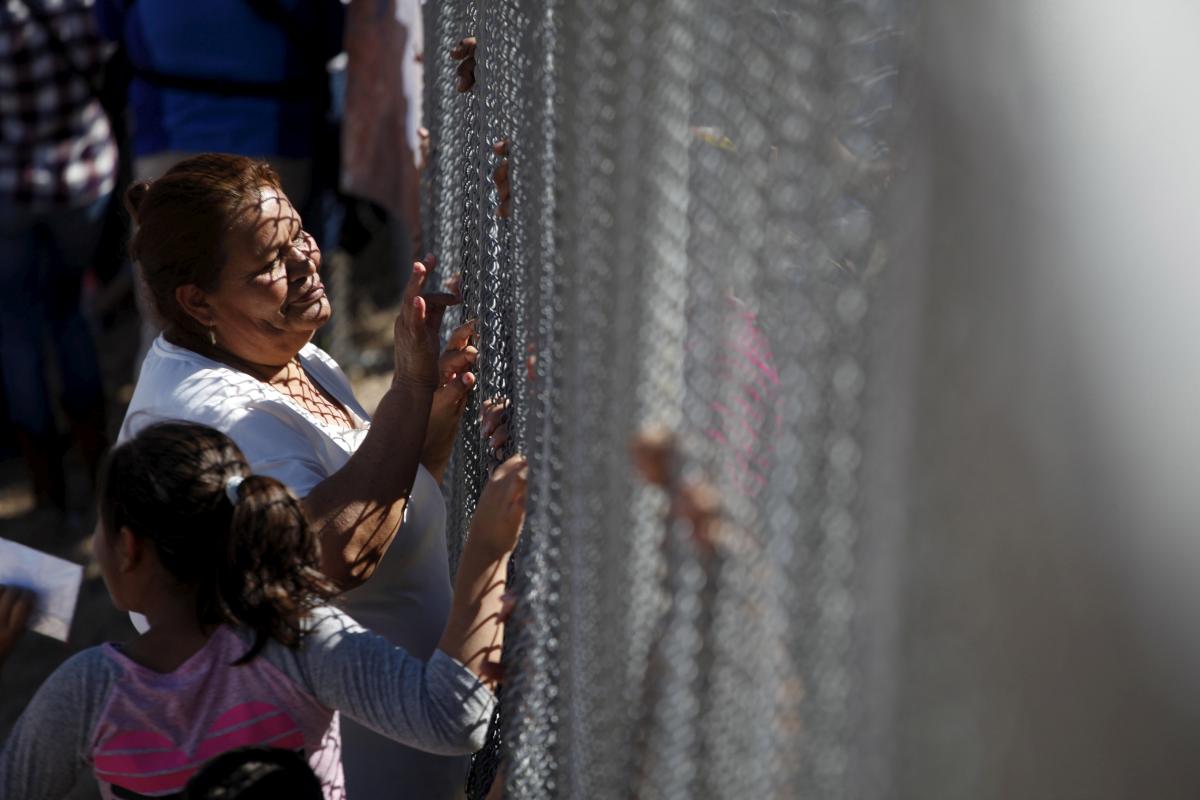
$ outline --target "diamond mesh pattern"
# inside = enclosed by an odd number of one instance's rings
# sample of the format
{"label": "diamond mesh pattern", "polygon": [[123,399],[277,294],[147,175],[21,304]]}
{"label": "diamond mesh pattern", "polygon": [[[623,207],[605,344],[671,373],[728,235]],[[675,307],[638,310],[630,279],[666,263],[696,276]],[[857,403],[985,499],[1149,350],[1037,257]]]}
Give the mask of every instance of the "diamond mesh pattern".
{"label": "diamond mesh pattern", "polygon": [[[490,746],[475,758],[467,796],[483,797],[500,766],[511,797],[847,797],[853,795],[852,650],[862,442],[859,423],[867,370],[862,346],[871,316],[872,278],[887,262],[876,218],[893,160],[888,145],[900,52],[895,0],[771,3],[692,0],[450,0],[427,5],[427,112],[435,153],[426,182],[427,236],[434,250],[463,275],[464,318],[480,319],[479,383],[453,458],[449,496],[452,561],[456,561],[481,482],[497,460],[480,437],[480,402],[503,397],[509,404],[510,444],[531,459],[530,514],[512,574],[522,598],[505,640],[506,683]],[[675,446],[665,486],[647,485],[630,460],[629,441],[651,425],[671,432]],[[464,35],[478,36],[476,88],[458,96],[449,51]],[[507,139],[513,213],[500,220],[492,144]],[[680,505],[686,487],[708,487],[719,500],[719,514],[704,527]]]}

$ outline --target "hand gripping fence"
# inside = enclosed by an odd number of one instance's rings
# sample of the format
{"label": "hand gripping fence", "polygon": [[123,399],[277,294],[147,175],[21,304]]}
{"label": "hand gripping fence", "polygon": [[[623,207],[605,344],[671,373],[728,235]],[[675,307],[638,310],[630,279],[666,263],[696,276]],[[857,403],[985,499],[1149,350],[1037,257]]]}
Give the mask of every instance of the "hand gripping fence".
{"label": "hand gripping fence", "polygon": [[[461,272],[465,302],[459,320],[479,319],[479,379],[453,459],[448,501],[451,562],[456,563],[480,487],[497,459],[520,449],[532,462],[528,521],[512,574],[520,601],[505,642],[506,680],[487,746],[473,761],[467,796],[481,798],[500,774],[508,797],[772,798],[857,796],[865,771],[856,761],[855,580],[860,541],[862,429],[872,288],[889,259],[877,216],[896,158],[891,141],[902,45],[894,0],[737,2],[708,0],[446,0],[425,5],[426,118],[435,149],[425,180],[425,241],[441,260],[441,275]],[[481,440],[479,414],[487,401],[507,401],[511,439],[499,455]],[[465,36],[478,37],[476,88],[458,94],[450,51]],[[632,438],[654,428],[666,474],[645,481],[630,454]],[[493,144],[507,139],[512,193],[511,217],[499,219]]]}

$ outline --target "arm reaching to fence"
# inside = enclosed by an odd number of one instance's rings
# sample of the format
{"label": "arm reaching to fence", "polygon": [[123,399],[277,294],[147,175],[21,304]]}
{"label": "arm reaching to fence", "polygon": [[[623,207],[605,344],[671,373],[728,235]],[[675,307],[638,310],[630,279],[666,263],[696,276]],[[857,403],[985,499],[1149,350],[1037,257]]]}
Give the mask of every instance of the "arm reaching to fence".
{"label": "arm reaching to fence", "polygon": [[[462,300],[452,293],[422,293],[432,265],[416,262],[395,327],[395,366],[392,386],[380,402],[372,427],[355,453],[341,469],[316,485],[304,498],[304,507],[314,529],[320,532],[323,546],[323,571],[346,589],[367,581],[386,552],[402,520],[408,497],[397,492],[396,487],[411,487],[424,446],[431,408],[439,387],[438,331],[445,308]],[[464,394],[471,386],[458,381],[458,387]],[[390,470],[381,469],[381,465],[392,465]]]}
{"label": "arm reaching to fence", "polygon": [[495,688],[498,675],[498,659],[503,638],[503,622],[510,608],[503,595],[507,577],[509,559],[516,546],[524,520],[529,465],[523,456],[515,455],[496,468],[480,496],[455,581],[453,607],[438,648],[465,665],[491,689]]}

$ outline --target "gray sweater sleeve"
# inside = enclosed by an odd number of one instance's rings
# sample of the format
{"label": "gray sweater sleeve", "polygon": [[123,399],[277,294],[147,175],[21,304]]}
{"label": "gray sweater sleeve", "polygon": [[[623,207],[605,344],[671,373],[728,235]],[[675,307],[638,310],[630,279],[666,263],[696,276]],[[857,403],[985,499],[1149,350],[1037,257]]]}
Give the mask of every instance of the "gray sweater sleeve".
{"label": "gray sweater sleeve", "polygon": [[67,796],[80,772],[90,769],[88,758],[90,739],[120,668],[98,648],[89,648],[68,659],[42,684],[14,726],[0,751],[0,798],[23,798],[27,800],[55,800]]}
{"label": "gray sweater sleeve", "polygon": [[439,650],[426,663],[362,627],[342,611],[324,607],[313,614],[310,632],[299,650],[290,650],[275,643],[269,644],[262,655],[307,689],[323,705],[338,710],[377,733],[420,750],[445,755],[467,754],[481,749],[496,698],[464,665]]}

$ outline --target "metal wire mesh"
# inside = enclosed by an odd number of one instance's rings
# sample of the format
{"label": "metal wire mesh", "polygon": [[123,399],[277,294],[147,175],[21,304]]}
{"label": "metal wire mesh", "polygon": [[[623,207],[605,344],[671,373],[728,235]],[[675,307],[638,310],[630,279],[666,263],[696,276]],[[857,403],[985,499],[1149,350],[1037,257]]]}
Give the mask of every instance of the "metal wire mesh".
{"label": "metal wire mesh", "polygon": [[[843,797],[853,795],[853,578],[858,530],[861,401],[866,383],[863,330],[870,320],[871,280],[887,260],[874,217],[893,162],[886,144],[899,57],[894,0],[736,4],[709,0],[452,0],[427,6],[427,112],[435,150],[427,186],[428,240],[463,276],[464,316],[481,320],[480,382],[453,460],[450,498],[452,560],[456,560],[481,483],[496,457],[480,440],[479,401],[503,398],[510,404],[510,444],[532,460],[531,510],[512,578],[522,597],[506,641],[506,682],[491,745],[475,759],[467,795],[482,797],[500,765],[511,797]],[[657,487],[640,480],[629,457],[629,440],[652,424],[672,432],[677,446],[672,474]],[[456,95],[449,50],[466,35],[478,36],[476,89]],[[704,529],[680,507],[685,487],[710,487],[720,499],[719,519]],[[492,144],[506,139],[513,192],[511,218],[499,220]]]}

